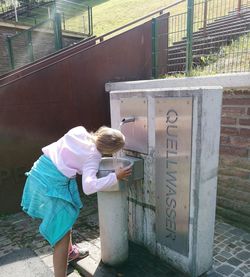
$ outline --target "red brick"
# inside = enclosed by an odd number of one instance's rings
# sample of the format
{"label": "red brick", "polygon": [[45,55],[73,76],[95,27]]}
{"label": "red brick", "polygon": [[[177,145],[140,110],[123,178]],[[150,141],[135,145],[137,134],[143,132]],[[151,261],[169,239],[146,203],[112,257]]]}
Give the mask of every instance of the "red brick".
{"label": "red brick", "polygon": [[250,129],[246,129],[242,128],[240,130],[240,136],[243,136],[250,137]]}
{"label": "red brick", "polygon": [[250,119],[239,119],[239,124],[242,125],[250,126]]}
{"label": "red brick", "polygon": [[218,175],[218,182],[224,186],[225,187],[231,187],[240,190],[244,192],[245,191],[250,192],[249,180],[242,179],[235,177],[232,176]]}
{"label": "red brick", "polygon": [[228,117],[222,117],[221,122],[221,124],[230,125],[236,125],[236,118]]}
{"label": "red brick", "polygon": [[232,201],[236,201],[239,200],[246,204],[247,204],[248,200],[249,200],[250,194],[248,192],[242,193],[242,191],[240,191],[233,189],[227,189],[221,186],[218,186],[218,196],[220,196]]}
{"label": "red brick", "polygon": [[248,157],[248,150],[246,148],[242,147],[229,146],[225,145],[220,145],[220,155],[226,154],[229,155],[234,155],[240,157]]}
{"label": "red brick", "polygon": [[247,105],[250,105],[250,98],[224,98],[223,101],[223,105],[245,105],[243,106]]}
{"label": "red brick", "polygon": [[231,89],[233,90],[226,90],[223,92],[224,96],[224,97],[229,95],[231,96],[235,95],[239,95],[250,96],[250,91],[249,89],[239,90],[235,90]]}
{"label": "red brick", "polygon": [[221,134],[234,135],[239,135],[239,131],[235,128],[231,127],[221,127]]}
{"label": "red brick", "polygon": [[217,205],[230,210],[230,212],[238,212],[239,214],[239,216],[238,217],[242,215],[242,214],[247,215],[249,215],[247,218],[249,218],[250,215],[250,213],[249,207],[247,204],[247,203],[240,201],[241,200],[235,201],[234,199],[230,199],[232,200],[223,197],[222,195],[220,198],[218,194],[217,201]]}
{"label": "red brick", "polygon": [[220,175],[231,176],[238,177],[242,179],[248,180],[250,175],[250,170],[243,169],[243,170],[239,168],[228,167],[226,168],[220,169],[219,172]]}
{"label": "red brick", "polygon": [[250,137],[245,137],[247,136],[242,137],[238,136],[230,136],[229,141],[230,144],[235,145],[242,147],[250,147]]}
{"label": "red brick", "polygon": [[[245,115],[245,108],[243,107],[223,107],[222,110],[222,116],[236,116]],[[249,112],[250,115],[250,107],[248,112]]]}
{"label": "red brick", "polygon": [[223,144],[228,144],[230,141],[230,137],[228,136],[221,136],[220,139],[220,143]]}

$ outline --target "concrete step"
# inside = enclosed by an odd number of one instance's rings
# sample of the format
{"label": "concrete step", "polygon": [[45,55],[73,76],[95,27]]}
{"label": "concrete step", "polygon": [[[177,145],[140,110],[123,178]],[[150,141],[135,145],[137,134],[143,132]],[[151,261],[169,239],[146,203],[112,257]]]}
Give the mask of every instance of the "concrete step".
{"label": "concrete step", "polygon": [[[196,39],[193,41],[193,45],[200,44],[202,40],[202,43],[207,43],[214,42],[220,40],[228,40],[235,39],[235,38],[249,33],[249,30],[244,30],[244,31],[228,33],[224,34],[220,34],[215,36],[208,36],[203,38]],[[170,47],[174,47],[173,48],[178,46],[179,47],[184,46],[186,45],[186,41],[184,38],[183,40],[176,42]]]}
{"label": "concrete step", "polygon": [[239,17],[237,16],[231,17],[233,18],[222,18],[224,19],[220,21],[216,20],[212,22],[207,24],[207,28],[218,27],[216,26],[236,24],[243,22],[247,23],[246,22],[250,21],[250,13],[247,13]]}
{"label": "concrete step", "polygon": [[[244,4],[246,5],[241,5],[240,12],[240,14],[250,12],[250,5]],[[229,12],[229,15],[238,15],[239,13],[238,8],[237,8],[234,10]]]}
{"label": "concrete step", "polygon": [[[198,56],[211,55],[219,51],[220,47],[220,46],[216,47],[209,47],[201,49],[193,50],[192,52],[194,56]],[[174,61],[180,59],[186,58],[186,52],[184,51],[178,53],[169,55],[168,53],[168,62]]]}
{"label": "concrete step", "polygon": [[[151,254],[144,248],[133,243],[129,243],[129,256],[127,261],[123,264],[119,266],[112,267],[106,265],[101,262],[101,253],[100,249],[94,247],[94,249],[89,248],[90,256],[87,257],[77,262],[73,265],[83,276],[88,277],[123,277],[121,276],[127,277],[138,276],[142,277],[144,276],[151,277],[155,276],[160,277],[172,276],[170,277],[184,277],[185,275],[179,272]],[[91,256],[92,252],[96,252],[94,256]]]}
{"label": "concrete step", "polygon": [[[180,57],[169,59],[168,60],[168,66],[170,66],[171,64],[171,66],[175,65],[184,64],[186,63],[186,56],[182,56],[184,57]],[[193,62],[196,63],[200,64],[201,60],[201,57],[206,56],[205,54],[203,55],[193,55]]]}
{"label": "concrete step", "polygon": [[231,30],[238,29],[236,30],[241,29],[246,30],[250,29],[250,14],[249,16],[249,22],[247,23],[242,21],[240,22],[236,22],[234,25],[233,23],[221,26],[220,25],[207,28],[206,29],[206,33],[204,33],[204,28],[201,28],[199,31],[195,32],[194,31],[193,37],[203,37],[207,35],[214,35],[221,33],[222,31],[225,32],[231,32]]}
{"label": "concrete step", "polygon": [[173,73],[171,74],[180,73],[184,73],[186,70],[186,65],[182,63],[178,63],[180,64],[170,65],[167,67],[167,73]]}
{"label": "concrete step", "polygon": [[[235,20],[236,18],[237,16],[238,18],[238,13],[236,12],[229,14],[223,17],[223,16],[216,19],[215,20],[214,22],[219,23],[224,22],[230,20]],[[249,8],[248,10],[245,10],[241,12],[241,16],[239,17],[243,17],[249,14],[250,12]]]}
{"label": "concrete step", "polygon": [[[227,45],[229,41],[228,42],[228,38],[226,39],[220,39],[213,41],[207,42],[203,42],[201,39],[201,43],[195,44],[193,44],[193,48],[191,49],[196,50],[203,49],[209,47],[216,47],[224,45]],[[168,48],[168,53],[169,55],[178,54],[181,52],[185,52],[186,50],[186,45],[187,44],[176,47],[172,47]]]}
{"label": "concrete step", "polygon": [[[249,30],[249,26],[246,25],[248,24],[244,24],[240,26],[236,26],[229,28],[224,28],[222,25],[220,29],[214,30],[213,31],[207,30],[205,38],[206,37],[211,37],[225,35],[225,36],[229,35],[233,33],[240,33],[240,32]],[[193,39],[199,39],[203,37],[205,36],[200,33],[202,32],[196,33],[198,32],[194,32],[193,35]],[[186,37],[183,37],[183,40],[186,40]]]}
{"label": "concrete step", "polygon": [[[212,48],[217,49],[223,46],[228,45],[234,40],[240,37],[239,33],[237,33],[229,36],[225,36],[212,38],[211,39],[206,38],[206,39],[201,38],[200,40],[196,39],[193,41],[193,45],[192,50],[194,52],[205,50],[209,48]],[[170,47],[168,50],[168,55],[172,55],[171,56],[180,54],[181,52],[185,52],[186,50],[186,44],[182,44],[174,47]],[[244,32],[243,33],[242,35],[246,35],[246,34],[250,33],[250,31],[246,32],[248,33]]]}

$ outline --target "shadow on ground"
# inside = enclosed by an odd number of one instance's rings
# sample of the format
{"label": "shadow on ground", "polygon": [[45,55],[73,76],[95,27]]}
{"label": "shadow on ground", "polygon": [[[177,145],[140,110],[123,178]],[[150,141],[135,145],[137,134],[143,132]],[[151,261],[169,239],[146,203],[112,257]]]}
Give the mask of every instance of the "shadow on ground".
{"label": "shadow on ground", "polygon": [[51,271],[41,260],[31,249],[25,248],[21,248],[23,249],[16,250],[0,258],[0,263],[1,271],[0,275],[5,277],[18,276],[28,276],[45,277],[43,276],[49,277],[53,277],[53,275]]}

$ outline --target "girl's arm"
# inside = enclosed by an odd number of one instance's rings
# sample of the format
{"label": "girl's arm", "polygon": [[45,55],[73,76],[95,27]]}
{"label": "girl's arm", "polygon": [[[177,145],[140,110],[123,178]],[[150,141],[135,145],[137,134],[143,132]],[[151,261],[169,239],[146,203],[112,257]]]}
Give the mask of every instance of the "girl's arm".
{"label": "girl's arm", "polygon": [[104,190],[111,187],[116,184],[118,180],[117,181],[116,173],[111,173],[106,176],[101,178],[97,178],[96,174],[97,174],[99,166],[99,162],[98,160],[89,158],[85,163],[84,167],[82,171],[82,184],[83,192],[88,195],[94,193],[98,191]]}

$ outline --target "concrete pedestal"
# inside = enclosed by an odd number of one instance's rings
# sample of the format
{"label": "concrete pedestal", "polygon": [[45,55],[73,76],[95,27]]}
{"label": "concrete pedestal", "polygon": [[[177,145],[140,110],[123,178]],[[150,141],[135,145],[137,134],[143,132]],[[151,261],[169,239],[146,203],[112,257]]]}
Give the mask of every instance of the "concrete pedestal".
{"label": "concrete pedestal", "polygon": [[128,257],[128,225],[127,220],[128,214],[127,195],[126,191],[121,191],[98,192],[98,201],[99,223],[100,228],[101,250],[101,258],[104,263],[108,265],[115,266],[120,264],[126,261]]}
{"label": "concrete pedestal", "polygon": [[[219,149],[222,88],[218,87],[169,88],[147,89],[147,85],[139,89],[126,89],[126,83],[124,83],[121,90],[112,91],[112,83],[110,87],[111,118],[112,128],[118,128],[122,117],[135,117],[135,122],[125,128],[125,136],[134,136],[126,147],[127,154],[142,158],[144,162],[144,179],[143,184],[134,182],[129,188],[128,199],[129,203],[129,238],[134,242],[144,245],[150,251],[190,276],[199,276],[211,268],[215,217],[217,180]],[[139,104],[132,106],[131,101]],[[138,144],[143,151],[137,150]],[[137,145],[133,145],[133,141],[137,141]]]}

